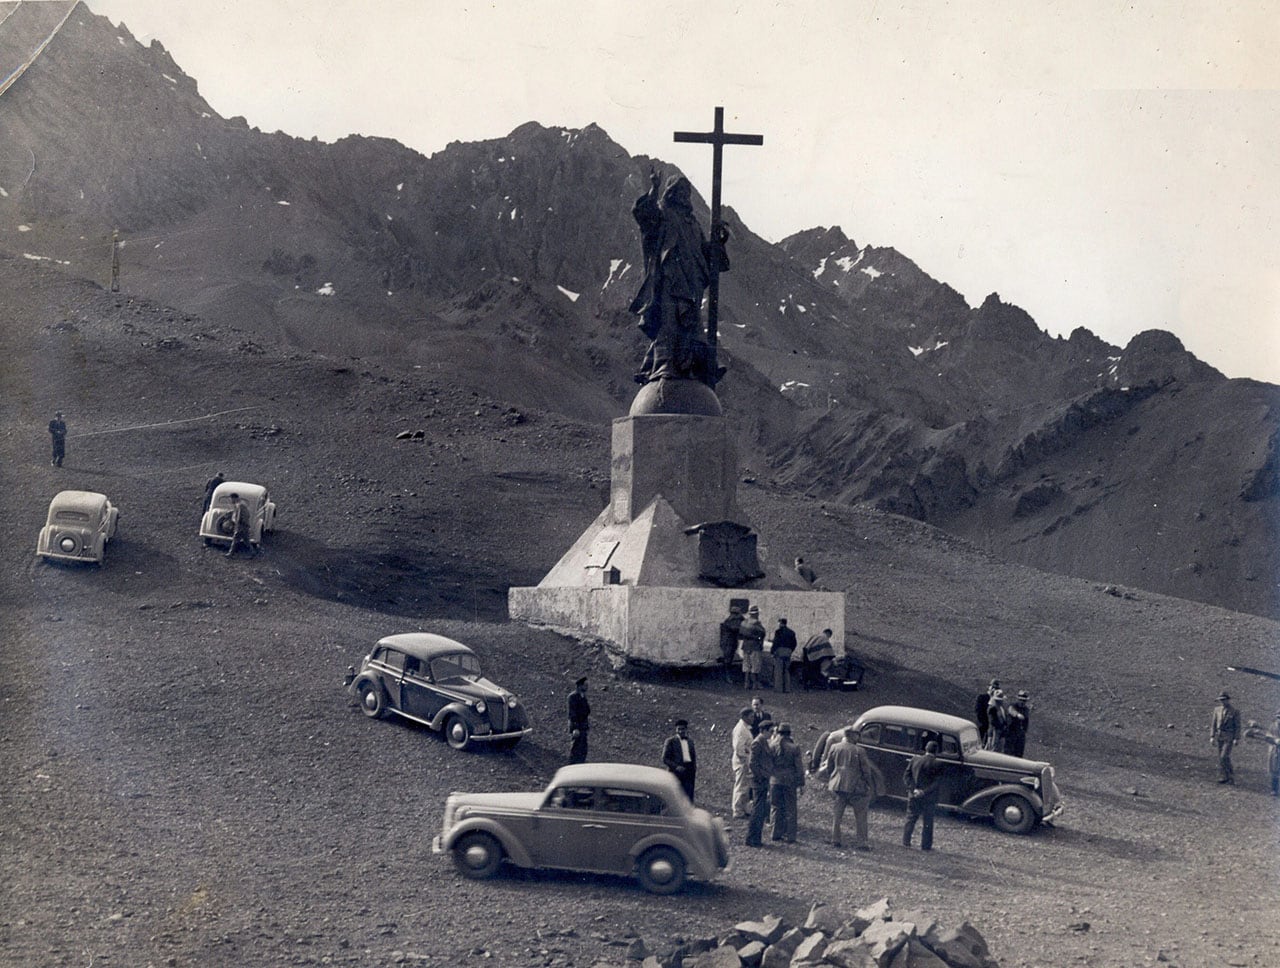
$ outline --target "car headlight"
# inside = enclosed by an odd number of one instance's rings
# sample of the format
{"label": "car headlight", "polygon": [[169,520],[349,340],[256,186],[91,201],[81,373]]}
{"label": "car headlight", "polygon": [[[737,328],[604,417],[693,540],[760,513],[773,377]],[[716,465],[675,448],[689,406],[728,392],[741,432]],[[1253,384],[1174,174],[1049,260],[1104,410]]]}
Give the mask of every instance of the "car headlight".
{"label": "car headlight", "polygon": [[518,706],[519,702],[516,696],[510,695],[506,699],[507,706],[513,709]]}
{"label": "car headlight", "polygon": [[476,712],[482,715],[486,712],[487,708],[486,703],[482,700],[478,700],[475,704],[474,709],[475,707]]}
{"label": "car headlight", "polygon": [[1040,781],[1038,777],[1034,776],[1025,776],[1020,778],[1019,782],[1035,790],[1038,790],[1040,786]]}

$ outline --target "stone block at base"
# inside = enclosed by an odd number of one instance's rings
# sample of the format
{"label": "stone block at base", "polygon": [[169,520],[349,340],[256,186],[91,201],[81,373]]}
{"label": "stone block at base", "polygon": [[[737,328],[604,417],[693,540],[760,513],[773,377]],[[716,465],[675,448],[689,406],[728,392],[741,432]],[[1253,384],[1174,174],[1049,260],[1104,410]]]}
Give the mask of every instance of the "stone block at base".
{"label": "stone block at base", "polygon": [[713,666],[719,664],[719,623],[728,615],[731,602],[744,600],[760,608],[760,619],[771,635],[779,617],[785,617],[802,645],[808,637],[826,628],[833,629],[832,643],[838,655],[844,652],[844,594],[829,592],[757,589],[686,588],[654,586],[604,585],[592,587],[510,587],[507,604],[511,620],[586,632],[614,643],[628,659],[670,666]]}

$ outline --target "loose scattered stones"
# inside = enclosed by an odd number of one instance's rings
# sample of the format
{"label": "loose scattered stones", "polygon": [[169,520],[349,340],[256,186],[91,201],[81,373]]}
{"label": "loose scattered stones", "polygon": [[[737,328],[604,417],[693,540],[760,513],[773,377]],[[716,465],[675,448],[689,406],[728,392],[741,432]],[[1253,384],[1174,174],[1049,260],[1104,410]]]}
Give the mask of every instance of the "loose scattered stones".
{"label": "loose scattered stones", "polygon": [[950,929],[920,910],[894,914],[886,897],[848,916],[842,916],[824,902],[814,902],[804,923],[796,927],[773,915],[738,923],[718,938],[683,944],[667,953],[657,956],[642,942],[634,942],[628,952],[628,967],[642,960],[642,968],[890,968],[999,968],[980,933],[968,920]]}

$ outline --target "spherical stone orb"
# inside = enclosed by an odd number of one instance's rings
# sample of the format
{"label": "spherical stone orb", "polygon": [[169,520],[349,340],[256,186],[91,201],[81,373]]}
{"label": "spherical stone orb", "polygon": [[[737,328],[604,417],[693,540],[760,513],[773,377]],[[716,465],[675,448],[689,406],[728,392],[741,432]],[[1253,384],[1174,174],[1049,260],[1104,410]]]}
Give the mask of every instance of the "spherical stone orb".
{"label": "spherical stone orb", "polygon": [[636,395],[629,410],[629,416],[656,414],[674,414],[722,416],[723,410],[714,390],[699,380],[676,378],[663,378],[645,384]]}

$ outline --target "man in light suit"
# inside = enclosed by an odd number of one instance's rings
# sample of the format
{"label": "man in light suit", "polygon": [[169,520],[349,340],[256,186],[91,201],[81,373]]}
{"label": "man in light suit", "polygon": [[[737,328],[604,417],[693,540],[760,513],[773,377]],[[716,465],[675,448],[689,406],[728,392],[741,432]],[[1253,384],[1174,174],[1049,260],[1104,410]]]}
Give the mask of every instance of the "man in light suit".
{"label": "man in light suit", "polygon": [[750,813],[750,777],[748,767],[750,748],[756,724],[755,713],[751,707],[744,707],[740,712],[740,718],[731,732],[731,762],[733,773],[733,786],[731,806],[731,813],[734,818],[746,818]]}

